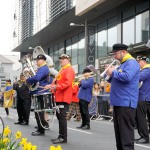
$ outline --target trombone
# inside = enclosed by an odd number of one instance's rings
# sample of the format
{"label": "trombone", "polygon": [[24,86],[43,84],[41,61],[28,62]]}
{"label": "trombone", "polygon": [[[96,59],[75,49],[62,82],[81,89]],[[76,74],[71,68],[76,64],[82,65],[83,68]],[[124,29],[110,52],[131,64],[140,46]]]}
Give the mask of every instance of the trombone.
{"label": "trombone", "polygon": [[[80,75],[75,77],[75,81],[82,81],[80,80],[85,79],[84,75]],[[90,72],[89,75],[88,79],[90,77],[95,77],[97,75],[93,72]]]}

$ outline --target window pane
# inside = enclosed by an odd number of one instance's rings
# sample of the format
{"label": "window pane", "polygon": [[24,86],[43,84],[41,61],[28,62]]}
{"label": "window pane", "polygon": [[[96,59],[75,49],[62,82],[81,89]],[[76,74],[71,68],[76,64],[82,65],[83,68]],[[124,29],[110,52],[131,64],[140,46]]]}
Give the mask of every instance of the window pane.
{"label": "window pane", "polygon": [[85,68],[85,64],[81,64],[80,66],[79,64],[79,73],[78,71],[79,74],[82,73]]}
{"label": "window pane", "polygon": [[85,45],[85,39],[81,39],[78,43],[78,64],[82,64],[85,63],[85,51],[84,53]]}
{"label": "window pane", "polygon": [[78,44],[76,43],[72,45],[72,65],[73,65],[77,64],[77,60],[78,48]]}
{"label": "window pane", "polygon": [[117,26],[114,27],[109,29],[108,30],[108,52],[112,51],[112,47],[116,42],[117,44]]}
{"label": "window pane", "polygon": [[53,59],[55,66],[55,67],[58,71],[59,69],[59,56],[58,45],[55,45],[54,48],[54,53],[53,57],[54,55],[54,61]]}
{"label": "window pane", "polygon": [[136,43],[147,41],[148,41],[149,33],[149,11],[146,12],[141,14],[137,16],[136,17]]}
{"label": "window pane", "polygon": [[62,54],[64,54],[64,42],[61,42],[59,45],[59,56]]}
{"label": "window pane", "polygon": [[131,20],[127,21],[123,23],[123,43],[128,45],[136,43],[134,41],[134,19]]}
{"label": "window pane", "polygon": [[71,39],[68,39],[66,42],[66,54],[70,55],[71,57]]}
{"label": "window pane", "polygon": [[105,30],[98,32],[98,58],[104,56],[108,55],[107,54],[107,31]]}

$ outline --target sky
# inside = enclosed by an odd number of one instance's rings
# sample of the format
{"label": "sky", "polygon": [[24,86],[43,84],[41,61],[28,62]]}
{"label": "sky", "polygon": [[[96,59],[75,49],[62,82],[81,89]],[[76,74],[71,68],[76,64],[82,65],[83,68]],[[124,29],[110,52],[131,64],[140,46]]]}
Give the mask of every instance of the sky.
{"label": "sky", "polygon": [[1,34],[0,39],[0,54],[11,55],[9,54],[15,55],[19,55],[19,53],[11,52],[11,38],[13,34],[12,27],[12,16],[13,18],[12,5],[14,0],[2,0],[0,6],[0,17],[1,21],[0,22],[0,36]]}

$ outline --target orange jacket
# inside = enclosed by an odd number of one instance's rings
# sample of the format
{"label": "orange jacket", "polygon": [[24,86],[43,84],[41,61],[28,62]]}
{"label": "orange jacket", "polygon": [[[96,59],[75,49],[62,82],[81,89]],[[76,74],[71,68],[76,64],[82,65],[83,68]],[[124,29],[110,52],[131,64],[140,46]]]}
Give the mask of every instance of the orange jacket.
{"label": "orange jacket", "polygon": [[110,93],[110,87],[111,87],[110,83],[104,83],[106,84],[105,87],[105,92]]}
{"label": "orange jacket", "polygon": [[73,87],[73,91],[72,102],[74,102],[78,103],[79,102],[79,98],[77,97],[79,89],[78,84],[79,83],[75,83]]}
{"label": "orange jacket", "polygon": [[73,88],[74,87],[72,87],[75,75],[75,73],[73,69],[70,64],[65,65],[67,66],[62,67],[62,68],[59,72],[56,78],[56,86],[57,84],[56,88],[55,97],[56,102],[65,102],[69,104],[70,104],[72,100]]}

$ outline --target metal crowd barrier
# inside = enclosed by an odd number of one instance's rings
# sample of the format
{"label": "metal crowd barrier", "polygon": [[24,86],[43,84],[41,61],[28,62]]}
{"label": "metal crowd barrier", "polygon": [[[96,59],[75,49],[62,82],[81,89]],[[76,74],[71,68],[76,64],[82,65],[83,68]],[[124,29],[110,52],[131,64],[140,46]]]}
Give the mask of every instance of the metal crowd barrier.
{"label": "metal crowd barrier", "polygon": [[[104,119],[102,118],[106,118],[109,119],[108,122],[109,123],[113,120],[113,116],[111,115],[109,115],[109,110],[108,108],[107,112],[108,110],[107,115],[105,114],[103,114],[104,112],[101,114],[100,112],[101,110],[99,109],[102,109],[102,105],[101,107],[99,106],[104,104],[104,102],[106,102],[107,105],[107,102],[110,107],[110,104],[108,102],[109,101],[102,101],[102,97],[107,96],[109,96],[109,94],[101,94],[97,96],[96,103],[96,115],[95,114],[93,116],[92,114],[90,118],[92,121],[95,116],[97,117],[95,119],[95,121],[99,121]],[[103,109],[105,109],[104,107]]]}

